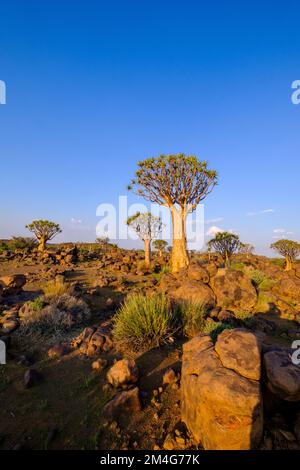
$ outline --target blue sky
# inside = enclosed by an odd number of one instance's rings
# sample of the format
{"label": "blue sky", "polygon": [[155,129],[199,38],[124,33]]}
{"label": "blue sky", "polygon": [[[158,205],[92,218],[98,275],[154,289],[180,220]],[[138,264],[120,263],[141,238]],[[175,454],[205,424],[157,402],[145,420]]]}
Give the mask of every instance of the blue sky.
{"label": "blue sky", "polygon": [[[97,221],[96,208],[102,202],[117,204],[118,196],[127,194],[126,187],[133,175],[138,160],[162,153],[192,153],[205,160],[219,173],[219,184],[205,202],[206,232],[213,227],[236,230],[243,240],[255,244],[258,253],[269,253],[268,246],[278,235],[300,240],[299,200],[300,107],[291,103],[291,83],[300,77],[299,2],[184,1],[104,2],[100,1],[18,2],[12,1],[1,4],[0,52],[0,77],[7,85],[7,105],[0,105],[0,238],[26,234],[25,224],[36,218],[48,218],[60,223],[64,230],[57,240],[94,241]],[[129,202],[138,202],[134,196],[129,196]]]}

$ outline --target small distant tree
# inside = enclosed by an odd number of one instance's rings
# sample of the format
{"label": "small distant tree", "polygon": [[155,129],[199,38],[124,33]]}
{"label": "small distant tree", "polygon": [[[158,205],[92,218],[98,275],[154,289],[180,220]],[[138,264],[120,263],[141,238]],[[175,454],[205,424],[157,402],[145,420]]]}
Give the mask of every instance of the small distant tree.
{"label": "small distant tree", "polygon": [[158,251],[160,259],[161,258],[163,257],[163,253],[165,252],[168,245],[168,242],[164,240],[160,239],[158,239],[153,242],[153,244],[154,248]]}
{"label": "small distant tree", "polygon": [[247,255],[246,256],[248,260],[249,256],[250,255],[254,252],[254,246],[248,243],[240,243],[239,252],[239,253]]}
{"label": "small distant tree", "polygon": [[175,274],[182,268],[186,268],[189,264],[189,259],[186,246],[186,221],[187,215],[195,210],[197,206],[212,190],[217,183],[217,171],[209,170],[207,166],[207,162],[199,161],[196,156],[188,156],[182,153],[175,155],[161,155],[156,158],[150,158],[138,163],[139,168],[136,172],[136,178],[132,180],[131,184],[128,189],[150,201],[170,208],[172,219],[172,270]]}
{"label": "small distant tree", "polygon": [[144,243],[145,257],[145,265],[149,268],[151,261],[151,242],[158,236],[160,232],[162,227],[162,223],[160,218],[153,215],[150,212],[144,213],[137,212],[136,214],[132,216],[127,219],[127,225],[133,229]]}
{"label": "small distant tree", "polygon": [[208,247],[221,254],[225,262],[226,267],[230,267],[230,261],[233,254],[239,250],[240,245],[240,241],[238,235],[227,232],[219,232],[213,239],[208,242]]}
{"label": "small distant tree", "polygon": [[108,248],[109,242],[109,238],[104,236],[101,236],[96,238],[96,242],[104,252],[106,252]]}
{"label": "small distant tree", "polygon": [[281,255],[285,257],[286,262],[286,266],[285,269],[289,272],[292,268],[293,263],[297,258],[300,254],[300,245],[298,242],[290,240],[282,239],[281,239],[272,244],[271,243],[271,248]]}
{"label": "small distant tree", "polygon": [[38,250],[41,252],[45,250],[45,246],[47,242],[51,240],[58,234],[62,232],[60,225],[53,222],[46,220],[36,220],[26,226],[26,228],[34,234],[38,242]]}

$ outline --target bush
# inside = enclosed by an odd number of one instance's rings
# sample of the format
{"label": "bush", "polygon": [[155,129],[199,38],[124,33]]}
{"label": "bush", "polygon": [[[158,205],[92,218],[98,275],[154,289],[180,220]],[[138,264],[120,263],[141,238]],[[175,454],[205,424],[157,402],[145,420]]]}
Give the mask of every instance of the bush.
{"label": "bush", "polygon": [[17,250],[17,249],[26,251],[30,251],[34,249],[37,245],[37,241],[35,238],[31,237],[18,237],[14,236],[9,242],[9,246],[12,251]]}
{"label": "bush", "polygon": [[269,278],[266,278],[260,283],[259,288],[260,290],[267,291],[271,290],[274,285],[277,282]]}
{"label": "bush", "polygon": [[261,271],[256,269],[252,269],[248,271],[247,274],[250,278],[254,284],[255,286],[259,286],[266,278],[265,274]]}
{"label": "bush", "polygon": [[271,259],[271,264],[276,265],[274,266],[282,267],[282,269],[285,265],[285,259],[281,258],[275,258]]}
{"label": "bush", "polygon": [[235,317],[240,320],[244,321],[252,317],[252,314],[250,312],[243,310],[239,310],[235,312]]}
{"label": "bush", "polygon": [[55,279],[55,280],[48,281],[43,287],[43,291],[46,298],[48,298],[60,296],[69,292],[69,286],[64,281]]}
{"label": "bush", "polygon": [[183,332],[188,336],[195,336],[197,333],[202,332],[206,322],[207,310],[203,304],[199,304],[191,302],[183,302],[178,306],[180,313],[181,321],[183,325]]}
{"label": "bush", "polygon": [[219,322],[210,321],[206,321],[205,325],[202,331],[203,333],[208,334],[209,334],[214,342],[217,338],[220,333],[226,329],[231,329],[235,328],[231,325]]}
{"label": "bush", "polygon": [[28,302],[28,310],[21,323],[20,329],[20,333],[27,334],[34,332],[45,334],[60,334],[86,321],[90,316],[90,312],[86,303],[82,300],[66,294],[52,298],[50,303],[45,305],[41,298],[39,298],[32,302]]}
{"label": "bush", "polygon": [[234,270],[240,271],[244,271],[244,269],[246,265],[242,262],[236,262],[231,264],[231,269]]}
{"label": "bush", "polygon": [[122,345],[132,350],[137,351],[157,346],[163,342],[168,335],[172,334],[175,328],[176,316],[173,311],[169,299],[164,295],[155,293],[155,294],[147,296],[140,294],[132,294],[127,297],[123,305],[117,313],[114,319],[113,336]]}

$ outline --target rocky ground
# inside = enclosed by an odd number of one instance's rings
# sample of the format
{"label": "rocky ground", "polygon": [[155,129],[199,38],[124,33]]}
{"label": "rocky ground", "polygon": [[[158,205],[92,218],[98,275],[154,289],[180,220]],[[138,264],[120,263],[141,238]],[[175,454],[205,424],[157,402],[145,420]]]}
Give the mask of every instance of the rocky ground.
{"label": "rocky ground", "polygon": [[[230,269],[225,269],[219,256],[192,255],[190,268],[173,277],[166,267],[169,259],[156,257],[150,270],[145,269],[142,252],[113,248],[103,253],[85,250],[77,252],[69,247],[62,249],[53,249],[41,256],[36,253],[2,253],[0,259],[0,336],[7,346],[7,365],[0,365],[0,449],[158,449],[231,448],[300,449],[300,367],[291,363],[292,342],[300,336],[300,263],[290,272],[285,272],[280,261],[257,256],[235,256]],[[175,302],[183,299],[203,304],[207,310],[206,332],[175,333],[159,347],[137,353],[122,349],[111,334],[112,319],[128,292],[163,292]],[[40,308],[62,312],[59,324],[47,324],[42,332],[29,327],[26,318],[42,294],[52,283],[69,287],[55,302],[45,302]]]}

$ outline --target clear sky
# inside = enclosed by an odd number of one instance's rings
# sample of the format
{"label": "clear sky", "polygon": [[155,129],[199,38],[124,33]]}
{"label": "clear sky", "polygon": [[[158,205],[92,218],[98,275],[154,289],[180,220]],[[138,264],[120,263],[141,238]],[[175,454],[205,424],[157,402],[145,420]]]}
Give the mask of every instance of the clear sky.
{"label": "clear sky", "polygon": [[[209,161],[210,167],[219,171],[219,183],[205,203],[206,231],[212,234],[214,227],[236,230],[243,240],[255,244],[258,253],[270,253],[266,247],[280,235],[300,241],[299,201],[300,139],[300,107],[291,103],[291,83],[300,77],[300,6],[298,1],[154,1],[19,1],[1,2],[0,53],[0,79],[7,83],[7,105],[0,105],[0,238],[26,234],[25,224],[36,218],[48,218],[62,224],[63,232],[56,240],[94,241],[97,221],[96,208],[102,202],[116,204],[120,195],[126,195],[126,186],[134,175],[137,160],[163,153],[190,153]],[[137,202],[137,198],[130,196],[129,202]]]}

